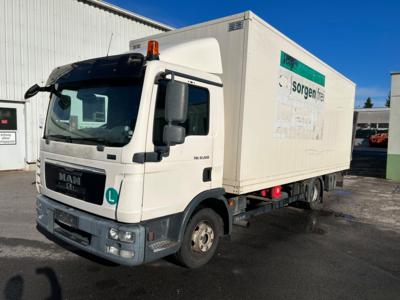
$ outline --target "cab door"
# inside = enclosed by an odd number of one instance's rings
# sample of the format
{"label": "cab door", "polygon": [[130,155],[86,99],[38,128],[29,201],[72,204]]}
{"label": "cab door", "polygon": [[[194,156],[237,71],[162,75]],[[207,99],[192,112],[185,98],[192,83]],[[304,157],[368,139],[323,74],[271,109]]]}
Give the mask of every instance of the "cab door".
{"label": "cab door", "polygon": [[[211,188],[211,183],[213,159],[213,125],[211,121],[210,100],[211,94],[208,85],[204,83],[175,76],[175,80],[189,84],[189,92],[187,121],[180,125],[186,128],[186,135],[184,143],[170,147],[168,156],[163,157],[159,162],[145,162],[144,186],[142,218],[144,220],[182,212],[193,198],[200,193]],[[165,97],[168,80],[161,80],[154,85],[146,146],[146,152],[150,153],[159,147],[163,147],[163,129],[166,124],[165,117]]]}

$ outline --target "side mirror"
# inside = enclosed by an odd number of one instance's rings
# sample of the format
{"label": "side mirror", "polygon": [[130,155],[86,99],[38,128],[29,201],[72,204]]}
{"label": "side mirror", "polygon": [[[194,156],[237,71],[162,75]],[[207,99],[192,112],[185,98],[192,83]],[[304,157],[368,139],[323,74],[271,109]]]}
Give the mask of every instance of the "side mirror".
{"label": "side mirror", "polygon": [[175,125],[170,125],[170,124],[164,126],[163,136],[163,140],[166,145],[169,146],[173,146],[175,145],[184,143],[185,138],[186,134],[186,131],[184,127]]}
{"label": "side mirror", "polygon": [[173,79],[168,82],[166,90],[165,111],[165,117],[166,121],[170,124],[174,122],[179,123],[183,123],[187,120],[188,100],[188,86],[186,83],[178,82]]}
{"label": "side mirror", "polygon": [[26,99],[30,98],[34,96],[39,92],[41,91],[41,87],[37,84],[35,84],[29,88],[26,92],[24,96],[25,100]]}

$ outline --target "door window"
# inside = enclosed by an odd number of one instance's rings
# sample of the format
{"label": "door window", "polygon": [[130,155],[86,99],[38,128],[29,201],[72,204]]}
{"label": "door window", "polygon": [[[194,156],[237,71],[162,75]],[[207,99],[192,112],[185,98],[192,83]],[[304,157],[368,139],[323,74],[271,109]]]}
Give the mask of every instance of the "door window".
{"label": "door window", "polygon": [[[205,88],[192,85],[189,85],[188,106],[187,121],[180,125],[186,128],[186,136],[204,136],[208,135],[209,129],[209,91]],[[164,146],[163,137],[164,126],[168,123],[165,120],[165,103],[166,87],[169,80],[161,80],[159,83],[157,95],[153,131],[153,142],[155,146]]]}

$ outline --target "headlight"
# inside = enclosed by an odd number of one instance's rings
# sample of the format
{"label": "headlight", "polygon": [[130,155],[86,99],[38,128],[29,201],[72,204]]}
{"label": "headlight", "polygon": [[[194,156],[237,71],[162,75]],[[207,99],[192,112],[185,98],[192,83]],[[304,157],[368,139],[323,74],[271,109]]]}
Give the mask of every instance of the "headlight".
{"label": "headlight", "polygon": [[124,242],[133,243],[135,239],[135,234],[133,232],[125,231],[119,231],[119,235],[118,237],[120,241]]}
{"label": "headlight", "polygon": [[109,233],[109,238],[116,240],[118,240],[118,230],[114,228],[110,228]]}
{"label": "headlight", "polygon": [[135,233],[129,231],[119,230],[115,228],[110,228],[108,234],[109,238],[114,240],[129,243],[134,243],[135,239]]}

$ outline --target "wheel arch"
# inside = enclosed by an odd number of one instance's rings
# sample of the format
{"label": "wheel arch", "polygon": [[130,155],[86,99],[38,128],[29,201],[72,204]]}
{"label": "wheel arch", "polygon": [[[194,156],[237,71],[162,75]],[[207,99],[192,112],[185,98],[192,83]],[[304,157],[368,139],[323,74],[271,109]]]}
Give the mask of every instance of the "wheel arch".
{"label": "wheel arch", "polygon": [[229,208],[225,196],[224,198],[225,190],[222,188],[217,188],[202,192],[195,197],[188,205],[184,210],[179,234],[178,239],[179,242],[182,242],[186,227],[190,219],[199,209],[204,208],[211,208],[222,218],[224,226],[224,235],[230,235],[232,228],[232,219],[231,212]]}

